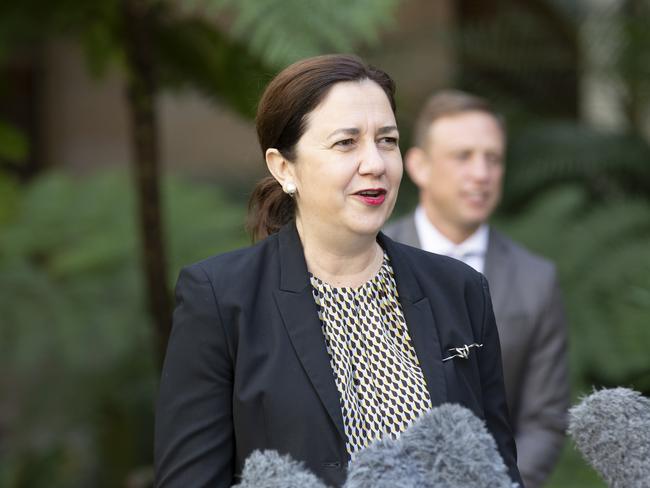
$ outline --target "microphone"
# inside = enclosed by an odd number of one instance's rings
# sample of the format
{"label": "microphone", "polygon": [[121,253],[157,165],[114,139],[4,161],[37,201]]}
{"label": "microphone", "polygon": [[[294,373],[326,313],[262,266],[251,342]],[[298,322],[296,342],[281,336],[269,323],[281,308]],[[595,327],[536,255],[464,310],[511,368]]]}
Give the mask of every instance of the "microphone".
{"label": "microphone", "polygon": [[349,466],[347,478],[344,488],[392,488],[398,486],[402,488],[430,488],[434,486],[431,482],[423,465],[411,459],[407,450],[401,441],[388,438],[375,442],[364,449],[356,453]]}
{"label": "microphone", "polygon": [[[495,442],[482,421],[466,408],[455,404],[443,404],[425,413],[403,432],[399,439],[385,438],[356,453],[349,467],[344,488],[426,488],[516,488],[520,486],[510,480],[507,469],[499,453]],[[318,478],[289,456],[282,456],[275,451],[255,451],[246,459],[239,488],[327,488]]]}
{"label": "microphone", "polygon": [[294,460],[289,455],[283,456],[275,451],[268,450],[261,452],[256,450],[245,461],[240,483],[234,486],[238,488],[327,488],[326,485],[300,463]]}
{"label": "microphone", "polygon": [[467,408],[454,404],[443,404],[425,413],[417,420],[396,440],[388,439],[377,442],[357,454],[350,466],[345,488],[391,487],[395,486],[437,488],[511,488],[519,486],[509,478],[507,469],[499,453],[495,442],[483,423]]}
{"label": "microphone", "polygon": [[650,487],[650,399],[644,397],[638,392],[625,388],[598,390],[582,400],[580,404],[569,409],[569,433],[585,459],[601,476],[611,488]]}

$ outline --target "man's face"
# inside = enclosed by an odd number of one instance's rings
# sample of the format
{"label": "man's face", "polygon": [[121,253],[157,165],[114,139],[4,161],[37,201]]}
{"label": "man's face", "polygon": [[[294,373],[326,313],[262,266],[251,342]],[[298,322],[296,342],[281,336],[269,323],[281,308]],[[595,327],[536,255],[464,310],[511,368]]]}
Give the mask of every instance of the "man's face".
{"label": "man's face", "polygon": [[425,148],[421,153],[420,174],[416,181],[421,190],[421,200],[428,217],[439,230],[468,236],[490,217],[500,200],[504,170],[505,137],[501,126],[493,116],[485,112],[475,111],[468,111],[440,118],[433,122],[429,130]]}

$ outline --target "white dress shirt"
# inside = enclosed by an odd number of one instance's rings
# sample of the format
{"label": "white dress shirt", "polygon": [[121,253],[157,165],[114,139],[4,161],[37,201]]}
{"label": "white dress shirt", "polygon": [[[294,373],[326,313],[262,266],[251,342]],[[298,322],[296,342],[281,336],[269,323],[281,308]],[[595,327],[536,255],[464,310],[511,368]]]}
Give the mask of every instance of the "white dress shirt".
{"label": "white dress shirt", "polygon": [[422,206],[418,206],[415,211],[415,225],[417,233],[422,249],[431,252],[448,256],[462,261],[476,270],[482,273],[485,265],[485,258],[487,250],[489,233],[489,226],[484,223],[471,235],[464,241],[459,244],[455,244],[441,233],[428,219]]}

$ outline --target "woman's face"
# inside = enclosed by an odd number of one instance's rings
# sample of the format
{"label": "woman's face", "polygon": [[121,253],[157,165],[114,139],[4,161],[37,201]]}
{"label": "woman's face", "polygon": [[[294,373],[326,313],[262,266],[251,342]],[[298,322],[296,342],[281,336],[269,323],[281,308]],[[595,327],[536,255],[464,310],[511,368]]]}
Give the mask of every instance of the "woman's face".
{"label": "woman's face", "polygon": [[403,169],[395,118],[388,99],[382,88],[373,81],[365,80],[360,82],[342,82],[333,86],[323,101],[308,116],[306,130],[296,146],[296,161],[290,164],[297,190],[296,201],[298,209],[297,218],[303,230],[315,230],[319,235],[337,239],[358,235],[376,235],[390,215],[395,203]]}

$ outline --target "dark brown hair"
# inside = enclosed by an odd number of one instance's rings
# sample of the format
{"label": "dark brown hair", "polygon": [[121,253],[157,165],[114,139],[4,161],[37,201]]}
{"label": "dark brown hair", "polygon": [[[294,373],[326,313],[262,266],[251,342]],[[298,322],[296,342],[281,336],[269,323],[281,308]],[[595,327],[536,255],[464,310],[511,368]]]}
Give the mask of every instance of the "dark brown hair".
{"label": "dark brown hair", "polygon": [[422,149],[426,149],[429,131],[432,124],[437,120],[444,117],[466,112],[477,111],[486,113],[494,117],[500,125],[505,137],[505,125],[502,117],[486,99],[458,90],[444,90],[436,93],[429,98],[416,120],[413,131],[414,136],[414,145]]}
{"label": "dark brown hair", "polygon": [[[378,84],[386,94],[392,109],[395,113],[395,86],[393,81],[385,72],[365,64],[360,58],[352,55],[337,55],[320,56],[304,59],[289,66],[279,73],[267,86],[258,105],[256,120],[256,126],[259,143],[264,157],[268,148],[276,148],[288,161],[296,161],[296,145],[306,129],[308,116],[323,100],[332,86],[340,82],[371,80]],[[261,180],[254,189],[249,201],[247,227],[254,240],[258,240],[278,231],[280,227],[295,218],[295,199],[284,193],[280,185],[273,177],[269,176]]]}

